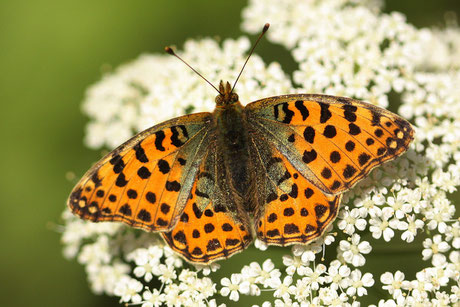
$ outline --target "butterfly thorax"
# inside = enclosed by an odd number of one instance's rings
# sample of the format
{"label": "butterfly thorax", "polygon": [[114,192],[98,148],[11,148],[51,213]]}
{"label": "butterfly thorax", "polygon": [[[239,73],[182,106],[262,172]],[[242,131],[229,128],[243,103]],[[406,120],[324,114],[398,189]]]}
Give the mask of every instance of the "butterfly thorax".
{"label": "butterfly thorax", "polygon": [[[238,100],[229,102],[223,105],[217,106],[213,114],[216,132],[216,150],[220,150],[218,155],[225,173],[225,183],[243,199],[247,199],[247,194],[250,189],[249,160],[249,153],[248,138],[244,108]],[[250,204],[243,204],[247,211],[251,211]],[[219,95],[216,99],[216,104],[219,97],[224,95]]]}

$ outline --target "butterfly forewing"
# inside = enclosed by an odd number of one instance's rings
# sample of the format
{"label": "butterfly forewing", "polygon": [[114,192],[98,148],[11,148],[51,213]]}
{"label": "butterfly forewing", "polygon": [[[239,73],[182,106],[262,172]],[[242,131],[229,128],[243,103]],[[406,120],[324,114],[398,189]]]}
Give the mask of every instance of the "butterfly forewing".
{"label": "butterfly forewing", "polygon": [[370,172],[375,166],[392,159],[404,152],[413,138],[413,131],[411,126],[407,121],[384,109],[352,99],[340,97],[321,95],[285,95],[260,100],[247,105],[246,110],[251,127],[272,140],[273,144],[308,181],[328,194],[337,194],[346,190]]}
{"label": "butterfly forewing", "polygon": [[134,227],[152,231],[162,231],[170,229],[174,226],[186,202],[197,171],[197,166],[206,148],[206,140],[209,133],[208,125],[211,113],[198,113],[177,118],[158,125],[142,132],[114,150],[89,170],[76,186],[69,197],[68,204],[71,210],[82,218],[94,221],[121,221]]}

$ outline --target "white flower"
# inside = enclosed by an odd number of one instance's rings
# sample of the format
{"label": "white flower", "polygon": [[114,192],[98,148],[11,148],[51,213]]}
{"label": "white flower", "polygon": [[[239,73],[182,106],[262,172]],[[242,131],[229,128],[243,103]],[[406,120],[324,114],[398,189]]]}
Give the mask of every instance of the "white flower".
{"label": "white flower", "polygon": [[376,239],[380,238],[383,235],[384,240],[388,242],[393,238],[394,234],[393,228],[397,228],[398,222],[396,219],[389,220],[394,216],[394,211],[391,207],[386,207],[381,210],[379,209],[375,210],[369,223],[371,225],[369,228],[372,233],[372,236]]}
{"label": "white flower", "polygon": [[367,294],[367,289],[364,288],[366,287],[370,287],[374,285],[374,280],[371,273],[365,273],[363,276],[361,271],[357,269],[356,269],[350,273],[350,286],[346,291],[346,293],[350,296],[357,294],[358,296],[362,296]]}
{"label": "white flower", "polygon": [[248,265],[246,265],[242,268],[241,273],[242,277],[244,281],[241,283],[241,287],[248,290],[247,294],[245,291],[245,294],[253,295],[257,296],[261,294],[261,289],[260,291],[259,285],[256,281],[256,279],[257,275],[254,275],[252,271],[254,270]]}
{"label": "white flower", "polygon": [[326,277],[322,276],[326,271],[326,266],[322,264],[318,264],[313,271],[310,267],[306,267],[305,272],[301,275],[305,275],[304,281],[309,285],[312,290],[318,290],[320,286],[324,283]]}
{"label": "white flower", "polygon": [[380,280],[380,281],[385,285],[381,287],[386,290],[391,294],[392,294],[394,299],[402,295],[401,287],[404,280],[404,275],[405,274],[400,271],[396,271],[394,275],[394,277],[392,273],[388,272],[382,274]]}
{"label": "white flower", "polygon": [[293,280],[292,276],[289,276],[289,275],[284,278],[282,283],[281,283],[277,286],[273,296],[277,298],[282,298],[285,300],[289,299],[291,293],[289,289],[290,285],[292,284]]}
{"label": "white flower", "polygon": [[173,266],[171,265],[160,264],[159,266],[155,268],[154,273],[155,275],[159,276],[159,280],[163,282],[168,284],[173,282],[173,281],[177,276],[176,272]]}
{"label": "white flower", "polygon": [[142,283],[134,279],[126,277],[120,280],[116,285],[114,291],[115,295],[120,297],[120,302],[125,302],[140,303],[142,300],[140,293],[142,291],[143,287]]}
{"label": "white flower", "polygon": [[195,264],[195,267],[197,271],[202,271],[203,275],[208,276],[212,272],[216,272],[221,267],[219,263],[218,263],[215,262],[208,265],[205,265]]}
{"label": "white flower", "polygon": [[345,302],[348,300],[348,296],[344,293],[339,294],[336,290],[337,289],[332,289],[327,287],[323,287],[319,289],[319,293],[318,298],[321,302],[316,302],[311,304],[315,306],[322,304],[320,305],[331,306],[346,306]]}
{"label": "white flower", "polygon": [[294,294],[297,301],[305,301],[311,294],[311,290],[310,285],[306,279],[302,278],[303,279],[297,279],[297,281],[295,285],[291,285],[289,288],[290,293]]}
{"label": "white flower", "polygon": [[344,209],[340,211],[338,219],[339,218],[340,219],[337,224],[338,227],[346,233],[346,234],[351,235],[355,232],[355,226],[358,230],[362,231],[364,230],[367,224],[366,220],[362,218],[359,209],[355,208],[350,211],[349,212],[348,207],[345,207]]}
{"label": "white flower", "polygon": [[424,240],[423,245],[425,249],[422,251],[423,259],[423,260],[427,260],[436,255],[440,255],[439,254],[447,251],[451,248],[447,242],[443,241],[441,235],[438,234],[433,237],[433,239],[428,238]]}
{"label": "white flower", "polygon": [[360,242],[360,236],[354,233],[350,239],[351,243],[345,240],[340,241],[339,246],[342,253],[343,257],[346,262],[351,264],[356,267],[365,265],[365,257],[361,254],[369,254],[372,249],[370,245],[367,241]]}
{"label": "white flower", "polygon": [[142,296],[144,300],[142,306],[143,307],[158,307],[162,305],[165,299],[165,295],[164,294],[159,292],[157,289],[153,289],[153,291],[148,290],[144,291],[143,295]]}
{"label": "white flower", "polygon": [[407,216],[407,222],[401,222],[399,225],[398,229],[401,230],[406,230],[401,235],[401,239],[409,243],[413,241],[417,233],[417,229],[422,229],[425,223],[421,220],[416,218],[414,214]]}
{"label": "white flower", "polygon": [[326,281],[327,283],[331,283],[331,289],[333,289],[337,290],[337,288],[341,288],[342,290],[348,287],[349,283],[349,276],[351,271],[349,267],[345,265],[343,265],[337,260],[333,260],[330,264],[328,269]]}
{"label": "white flower", "polygon": [[159,263],[159,262],[158,258],[152,258],[154,259],[149,258],[147,250],[143,249],[141,250],[135,258],[135,262],[137,266],[134,268],[133,272],[136,277],[144,277],[145,281],[149,282],[150,281],[151,281],[153,277],[154,269]]}
{"label": "white flower", "polygon": [[290,275],[294,275],[299,269],[300,271],[304,270],[304,263],[301,258],[301,257],[296,256],[284,255],[282,259],[283,259],[283,263],[286,267],[286,273]]}
{"label": "white flower", "polygon": [[267,259],[262,265],[262,267],[256,262],[252,262],[250,265],[250,276],[255,277],[255,282],[263,285],[263,287],[274,287],[280,283],[280,279],[281,273],[278,269],[275,269],[275,266],[271,259]]}
{"label": "white flower", "polygon": [[231,274],[231,279],[227,278],[223,278],[220,283],[225,287],[221,287],[220,294],[224,296],[229,296],[229,299],[234,301],[238,301],[239,299],[239,292],[242,293],[246,293],[250,290],[248,288],[241,285],[242,281],[243,281],[242,276],[241,274]]}
{"label": "white flower", "polygon": [[265,251],[268,247],[269,246],[262,241],[256,238],[254,242],[254,246],[260,250],[263,251]]}
{"label": "white flower", "polygon": [[398,193],[395,198],[391,196],[387,198],[388,205],[393,209],[394,215],[395,215],[397,219],[402,219],[405,215],[406,214],[411,212],[412,208],[412,207],[407,201],[407,196],[402,193]]}

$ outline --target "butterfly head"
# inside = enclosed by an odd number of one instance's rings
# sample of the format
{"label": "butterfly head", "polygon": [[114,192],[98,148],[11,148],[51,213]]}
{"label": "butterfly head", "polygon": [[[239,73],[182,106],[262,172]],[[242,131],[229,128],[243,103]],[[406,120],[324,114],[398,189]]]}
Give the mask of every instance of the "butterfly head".
{"label": "butterfly head", "polygon": [[216,104],[219,108],[219,106],[224,106],[233,104],[237,102],[238,102],[239,98],[237,94],[232,91],[232,87],[228,81],[224,86],[224,81],[221,81],[219,87],[219,94],[215,99]]}

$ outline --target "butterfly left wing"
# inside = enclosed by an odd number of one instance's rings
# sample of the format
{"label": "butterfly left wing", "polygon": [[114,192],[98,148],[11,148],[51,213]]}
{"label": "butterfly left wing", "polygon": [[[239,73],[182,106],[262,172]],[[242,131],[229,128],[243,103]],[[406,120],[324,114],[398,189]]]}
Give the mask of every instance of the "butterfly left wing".
{"label": "butterfly left wing", "polygon": [[219,259],[228,257],[243,250],[252,240],[250,223],[248,214],[242,208],[240,199],[228,188],[228,184],[225,178],[225,164],[221,162],[222,154],[222,148],[217,147],[212,137],[209,141],[208,150],[205,154],[195,178],[191,192],[178,223],[171,231],[162,233],[163,237],[170,247],[191,262],[205,264]]}
{"label": "butterfly left wing", "polygon": [[131,226],[149,231],[166,231],[174,227],[188,198],[199,163],[203,153],[206,149],[209,129],[210,113],[197,113],[176,118],[157,125],[140,133],[129,140],[104,157],[85,174],[72,191],[68,200],[68,205],[71,210],[82,218],[96,222],[105,221],[121,221]]}
{"label": "butterfly left wing", "polygon": [[387,110],[356,100],[348,98],[323,95],[301,94],[272,97],[256,101],[246,106],[245,110],[250,128],[269,139],[277,149],[293,166],[299,173],[315,186],[327,194],[334,195],[347,190],[371,171],[377,165],[394,158],[406,151],[413,138],[413,130],[409,122]]}

